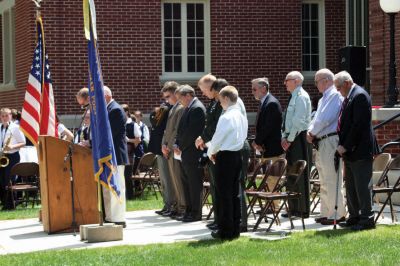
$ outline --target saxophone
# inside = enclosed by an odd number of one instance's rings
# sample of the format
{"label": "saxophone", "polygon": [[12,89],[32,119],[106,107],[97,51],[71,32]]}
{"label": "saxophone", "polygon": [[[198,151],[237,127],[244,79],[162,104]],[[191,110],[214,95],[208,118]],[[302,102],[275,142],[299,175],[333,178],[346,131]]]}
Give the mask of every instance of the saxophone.
{"label": "saxophone", "polygon": [[9,137],[6,141],[5,144],[1,149],[0,152],[0,167],[7,167],[9,164],[9,159],[6,155],[5,157],[4,148],[5,147],[7,147],[10,143],[12,135],[11,133]]}

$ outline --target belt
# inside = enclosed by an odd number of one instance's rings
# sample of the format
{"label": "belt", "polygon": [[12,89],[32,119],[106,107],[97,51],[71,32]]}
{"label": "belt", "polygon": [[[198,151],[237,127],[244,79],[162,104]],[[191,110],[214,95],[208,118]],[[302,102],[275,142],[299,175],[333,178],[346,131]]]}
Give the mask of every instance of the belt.
{"label": "belt", "polygon": [[318,142],[329,137],[334,136],[339,134],[337,132],[333,132],[322,136],[318,138],[316,138],[317,143]]}

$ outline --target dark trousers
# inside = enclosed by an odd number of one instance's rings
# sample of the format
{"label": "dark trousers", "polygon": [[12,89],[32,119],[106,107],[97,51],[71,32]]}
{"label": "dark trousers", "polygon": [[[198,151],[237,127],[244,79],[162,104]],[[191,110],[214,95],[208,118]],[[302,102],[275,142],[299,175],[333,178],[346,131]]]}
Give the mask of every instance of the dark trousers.
{"label": "dark trousers", "polygon": [[203,168],[199,168],[198,161],[199,156],[197,153],[196,156],[189,156],[187,157],[182,155],[182,183],[186,201],[187,205],[185,213],[186,215],[190,215],[194,218],[200,218],[202,214],[201,196],[203,189],[203,181],[204,173]]}
{"label": "dark trousers", "polygon": [[250,146],[248,141],[246,140],[241,151],[242,161],[241,174],[240,172],[239,191],[240,200],[241,212],[241,221],[240,226],[243,227],[247,227],[247,211],[246,196],[245,192],[247,175],[248,165],[250,154]]}
{"label": "dark trousers", "polygon": [[216,171],[215,164],[211,162],[207,162],[207,167],[209,175],[210,188],[210,192],[212,200],[213,206],[214,222],[217,223],[218,223],[218,215],[219,217],[218,208],[218,196],[216,193],[215,183],[216,175]]}
{"label": "dark trousers", "polygon": [[125,179],[126,195],[126,199],[132,199],[134,198],[133,187],[133,183],[131,178],[133,173],[133,165],[129,164],[130,165],[125,165],[124,175]]}
{"label": "dark trousers", "polygon": [[8,185],[10,181],[15,182],[16,177],[14,176],[10,176],[10,172],[13,166],[19,162],[20,161],[20,157],[19,152],[16,152],[12,154],[5,154],[5,156],[9,159],[9,163],[7,167],[1,167],[0,170],[0,193],[1,203],[3,207],[3,209],[13,209],[13,204],[10,193],[7,193],[6,188]]}
{"label": "dark trousers", "polygon": [[372,210],[372,167],[373,163],[372,159],[370,160],[360,160],[351,162],[351,161],[344,160],[345,169],[344,174],[346,193],[347,203],[349,214],[349,218],[359,219],[361,224],[374,223],[374,214]]}
{"label": "dark trousers", "polygon": [[218,197],[218,207],[219,211],[218,228],[220,231],[222,237],[232,237],[240,233],[240,219],[241,215],[240,210],[239,187],[239,179],[241,168],[241,162],[242,160],[240,151],[221,151],[217,153],[216,160],[216,190]]}
{"label": "dark trousers", "polygon": [[298,160],[304,160],[307,162],[307,166],[299,180],[297,184],[294,184],[296,177],[292,177],[288,178],[287,183],[288,188],[293,191],[301,193],[301,198],[298,200],[288,200],[289,210],[293,213],[298,214],[309,215],[310,211],[309,184],[309,176],[311,167],[312,159],[312,146],[306,140],[306,131],[303,131],[297,136],[291,144],[286,154],[286,157],[288,165],[288,170]]}

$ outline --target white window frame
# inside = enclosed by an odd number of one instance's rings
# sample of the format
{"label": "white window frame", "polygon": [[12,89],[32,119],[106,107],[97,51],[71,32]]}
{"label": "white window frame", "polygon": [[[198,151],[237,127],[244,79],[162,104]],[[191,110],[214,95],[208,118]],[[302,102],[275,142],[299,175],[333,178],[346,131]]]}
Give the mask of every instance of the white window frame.
{"label": "white window frame", "polygon": [[[320,69],[325,67],[326,63],[326,55],[325,22],[325,1],[323,0],[303,0],[301,4],[318,4],[319,30],[318,28],[319,42],[319,67]],[[317,71],[302,71],[302,73],[305,79],[313,79],[316,72]],[[301,53],[301,63],[303,59],[302,60],[303,53]]]}
{"label": "white window frame", "polygon": [[[2,19],[2,48],[3,70],[3,83],[0,84],[0,90],[3,91],[15,89],[16,79],[16,71],[15,36],[15,0],[3,0],[0,4],[0,12]],[[4,27],[8,27],[8,31],[11,37],[12,38],[6,38],[6,32]],[[9,21],[5,21],[4,13],[9,12]],[[5,54],[7,53],[11,54],[7,62]],[[14,16],[12,16],[12,11],[14,8]],[[8,76],[6,75],[8,72]]]}
{"label": "white window frame", "polygon": [[[169,80],[173,80],[179,82],[186,82],[191,83],[196,81],[204,75],[211,72],[211,64],[210,21],[210,5],[209,0],[183,0],[179,1],[171,0],[166,0],[161,2],[161,14],[162,36],[162,74],[159,81],[164,82]],[[181,15],[182,21],[181,25],[182,51],[182,72],[165,72],[164,35],[164,3],[177,3],[181,4]],[[187,69],[187,28],[186,24],[187,20],[186,9],[186,3],[200,3],[204,5],[204,72],[188,72]]]}

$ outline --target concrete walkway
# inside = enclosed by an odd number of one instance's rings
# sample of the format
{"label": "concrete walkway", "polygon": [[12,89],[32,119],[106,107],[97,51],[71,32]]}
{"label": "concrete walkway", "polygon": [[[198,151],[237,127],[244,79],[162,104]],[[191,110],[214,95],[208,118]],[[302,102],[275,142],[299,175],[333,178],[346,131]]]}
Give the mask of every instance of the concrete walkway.
{"label": "concrete walkway", "polygon": [[[38,222],[38,219],[31,219],[0,221],[0,254],[19,253],[48,250],[66,249],[89,248],[106,247],[120,245],[141,245],[157,243],[171,243],[181,241],[195,241],[207,239],[211,239],[210,232],[205,225],[209,222],[204,220],[192,223],[184,223],[160,216],[155,214],[153,210],[146,211],[127,212],[127,228],[124,229],[123,234],[124,239],[120,241],[97,243],[85,243],[80,241],[79,231],[75,236],[71,233],[49,235],[43,231],[42,224]],[[252,232],[241,234],[244,236],[274,240],[283,238],[282,232],[290,232],[290,222],[286,219],[281,219],[281,226],[272,225],[273,233],[266,233],[267,224],[264,221],[257,232]],[[306,226],[306,230],[331,230],[333,226],[322,226],[314,222],[315,214],[313,216],[305,220]],[[291,231],[302,231],[301,219],[294,220],[295,229]],[[380,219],[378,223],[391,223],[390,214],[386,213],[384,219]],[[249,219],[249,228],[251,229],[255,222],[252,216]],[[206,209],[203,213],[207,213]]]}

